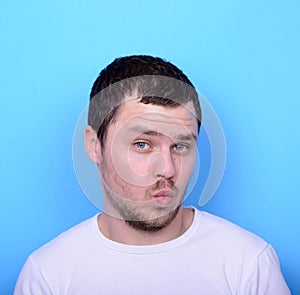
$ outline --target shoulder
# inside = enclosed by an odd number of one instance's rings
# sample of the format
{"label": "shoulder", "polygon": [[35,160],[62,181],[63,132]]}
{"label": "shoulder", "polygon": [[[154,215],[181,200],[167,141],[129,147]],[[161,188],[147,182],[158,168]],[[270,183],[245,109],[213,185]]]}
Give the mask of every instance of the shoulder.
{"label": "shoulder", "polygon": [[17,282],[15,294],[58,294],[62,286],[66,286],[71,278],[77,274],[82,268],[93,253],[99,244],[96,237],[95,230],[97,226],[97,214],[95,216],[84,221],[64,232],[32,253],[28,258],[22,269]]}
{"label": "shoulder", "polygon": [[203,238],[209,244],[213,247],[222,249],[222,252],[230,252],[236,255],[240,253],[243,255],[247,254],[252,255],[257,257],[267,248],[269,244],[263,239],[257,235],[225,219],[206,212],[195,209],[195,216],[198,221],[198,233],[199,237]]}
{"label": "shoulder", "polygon": [[59,259],[66,256],[66,252],[70,255],[74,254],[81,249],[90,244],[95,240],[94,230],[94,226],[97,219],[97,215],[96,215],[72,227],[59,235],[38,249],[34,251],[31,255],[35,261],[40,262],[46,259]]}
{"label": "shoulder", "polygon": [[255,234],[223,218],[195,209],[195,221],[197,224],[197,230],[195,236],[198,253],[205,253],[203,258],[215,273],[217,269],[224,274],[232,290],[239,290],[238,294],[290,294],[280,270],[278,258],[272,246],[263,239]]}

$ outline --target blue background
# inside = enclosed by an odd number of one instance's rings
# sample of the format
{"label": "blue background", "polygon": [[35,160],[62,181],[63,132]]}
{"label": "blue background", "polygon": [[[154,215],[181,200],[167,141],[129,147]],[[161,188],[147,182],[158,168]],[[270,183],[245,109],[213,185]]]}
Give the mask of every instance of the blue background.
{"label": "blue background", "polygon": [[[29,253],[63,231],[97,212],[96,208],[86,199],[77,182],[72,163],[72,138],[77,119],[87,102],[91,86],[99,71],[116,57],[131,54],[151,54],[166,58],[184,70],[194,83],[210,102],[222,122],[227,142],[227,164],[223,180],[215,196],[203,209],[226,218],[263,237],[273,245],[279,256],[283,273],[293,294],[300,294],[300,270],[299,171],[300,163],[299,108],[300,78],[299,2],[290,0],[281,1],[233,0],[168,1],[164,0],[136,1],[64,0],[40,1],[2,0],[0,11],[1,44],[0,71],[1,103],[0,129],[1,139],[1,204],[0,227],[1,236],[0,267],[0,294],[11,294],[19,272]],[[197,193],[186,201],[198,205]],[[208,166],[208,160],[203,159],[203,169]]]}

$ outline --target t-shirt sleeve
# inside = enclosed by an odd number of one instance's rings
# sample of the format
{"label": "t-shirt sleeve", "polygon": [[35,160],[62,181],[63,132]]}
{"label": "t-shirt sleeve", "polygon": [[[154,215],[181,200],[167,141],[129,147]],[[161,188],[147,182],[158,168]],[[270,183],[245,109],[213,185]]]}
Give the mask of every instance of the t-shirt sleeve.
{"label": "t-shirt sleeve", "polygon": [[291,294],[287,285],[282,275],[277,255],[271,245],[268,245],[262,252],[258,257],[255,263],[251,273],[250,278],[243,291],[243,294],[260,295],[270,295],[268,294],[277,295],[289,295]]}
{"label": "t-shirt sleeve", "polygon": [[15,287],[14,294],[15,295],[35,295],[40,294],[47,295],[51,295],[52,293],[41,270],[39,268],[37,264],[36,264],[31,256],[30,255],[23,267],[20,274]]}

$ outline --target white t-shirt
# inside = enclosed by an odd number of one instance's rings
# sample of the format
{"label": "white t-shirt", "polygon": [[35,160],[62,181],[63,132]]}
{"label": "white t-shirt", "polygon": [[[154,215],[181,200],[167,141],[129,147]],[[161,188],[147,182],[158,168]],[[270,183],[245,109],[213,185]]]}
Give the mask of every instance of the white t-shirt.
{"label": "white t-shirt", "polygon": [[272,247],[259,237],[223,219],[193,208],[195,213],[192,225],[183,235],[173,240],[160,244],[145,246],[136,246],[117,243],[106,238],[100,231],[97,224],[97,215],[85,221],[65,232],[30,255],[21,272],[15,290],[15,295],[56,295],[60,294],[83,295],[94,295],[98,294],[111,295],[123,294],[138,295],[184,295],[188,294],[219,295],[231,294],[250,295],[255,294],[282,295],[291,294],[281,274],[277,257]]}

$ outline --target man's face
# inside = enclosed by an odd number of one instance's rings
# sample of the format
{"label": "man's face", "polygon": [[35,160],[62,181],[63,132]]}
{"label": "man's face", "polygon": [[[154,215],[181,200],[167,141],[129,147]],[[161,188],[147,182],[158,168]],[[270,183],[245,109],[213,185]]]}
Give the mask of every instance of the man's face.
{"label": "man's face", "polygon": [[168,225],[175,218],[184,196],[194,165],[196,153],[197,121],[193,113],[192,102],[184,106],[172,107],[166,107],[150,104],[144,104],[136,100],[128,100],[120,106],[116,120],[109,125],[104,147],[102,151],[99,168],[105,193],[105,207],[110,215],[112,209],[131,226],[137,229],[149,231],[158,230]]}

